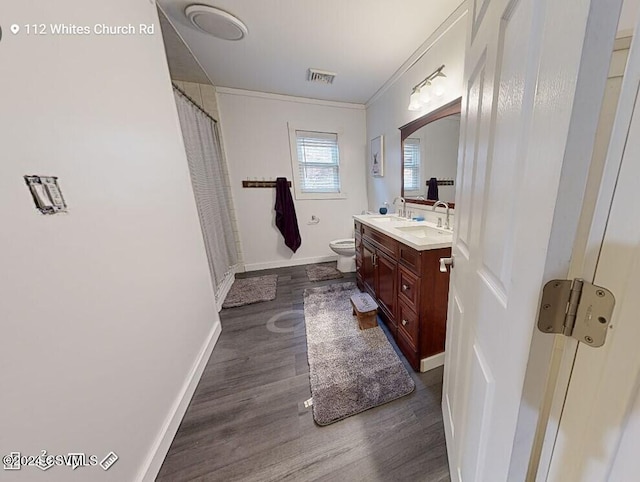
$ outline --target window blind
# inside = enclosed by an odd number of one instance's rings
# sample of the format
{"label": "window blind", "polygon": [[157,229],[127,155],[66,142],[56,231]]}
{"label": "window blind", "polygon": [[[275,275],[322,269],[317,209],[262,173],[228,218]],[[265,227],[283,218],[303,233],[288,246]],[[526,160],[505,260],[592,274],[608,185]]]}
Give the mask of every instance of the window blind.
{"label": "window blind", "polygon": [[421,163],[420,146],[420,139],[413,138],[409,138],[404,140],[404,189],[408,191],[416,191],[420,189],[420,167]]}
{"label": "window blind", "polygon": [[333,133],[302,131],[296,131],[297,155],[301,193],[340,193],[339,158],[338,141],[337,134]]}

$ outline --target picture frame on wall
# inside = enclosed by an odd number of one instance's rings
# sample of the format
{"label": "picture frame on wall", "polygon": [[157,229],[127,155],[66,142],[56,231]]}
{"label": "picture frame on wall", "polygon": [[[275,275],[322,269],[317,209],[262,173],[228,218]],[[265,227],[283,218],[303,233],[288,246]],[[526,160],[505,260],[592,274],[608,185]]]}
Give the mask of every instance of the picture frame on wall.
{"label": "picture frame on wall", "polygon": [[371,140],[370,165],[370,170],[373,177],[383,177],[384,173],[384,153],[383,136],[381,135]]}

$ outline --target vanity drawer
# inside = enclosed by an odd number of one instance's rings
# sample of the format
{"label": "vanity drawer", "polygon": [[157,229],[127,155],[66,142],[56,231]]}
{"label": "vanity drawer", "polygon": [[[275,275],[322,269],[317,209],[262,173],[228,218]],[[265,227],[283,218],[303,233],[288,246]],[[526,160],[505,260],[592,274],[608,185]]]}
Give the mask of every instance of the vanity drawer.
{"label": "vanity drawer", "polygon": [[421,267],[421,252],[407,246],[400,244],[399,247],[399,259],[402,264],[410,269],[418,275],[420,275]]}
{"label": "vanity drawer", "polygon": [[413,351],[417,351],[419,335],[419,317],[413,310],[400,301],[398,311],[398,317],[397,321],[398,331],[404,335],[412,350]]}
{"label": "vanity drawer", "polygon": [[397,241],[383,234],[368,226],[363,225],[363,236],[367,238],[376,244],[381,250],[386,252],[395,259],[397,259],[398,245]]}
{"label": "vanity drawer", "polygon": [[419,311],[420,301],[420,280],[417,275],[408,270],[407,268],[400,264],[399,269],[398,297],[402,301],[416,312]]}

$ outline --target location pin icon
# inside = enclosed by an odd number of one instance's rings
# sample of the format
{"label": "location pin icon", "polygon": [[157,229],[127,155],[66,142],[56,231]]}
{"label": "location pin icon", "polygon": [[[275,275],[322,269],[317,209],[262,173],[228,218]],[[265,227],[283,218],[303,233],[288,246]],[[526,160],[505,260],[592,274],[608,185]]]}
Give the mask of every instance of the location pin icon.
{"label": "location pin icon", "polygon": [[20,26],[16,24],[12,24],[10,28],[11,31],[14,35],[18,33],[20,29]]}

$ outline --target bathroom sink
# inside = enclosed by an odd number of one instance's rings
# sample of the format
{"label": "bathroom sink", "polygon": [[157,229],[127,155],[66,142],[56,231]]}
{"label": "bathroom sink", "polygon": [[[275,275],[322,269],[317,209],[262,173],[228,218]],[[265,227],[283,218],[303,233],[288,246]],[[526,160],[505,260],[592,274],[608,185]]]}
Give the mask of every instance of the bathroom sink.
{"label": "bathroom sink", "polygon": [[[372,229],[410,247],[419,251],[444,248],[452,246],[453,234],[452,230],[446,229],[426,221],[417,221],[393,215],[367,215],[358,215],[354,216],[357,227],[360,222]],[[365,227],[361,234],[365,237],[371,233]]]}
{"label": "bathroom sink", "polygon": [[428,226],[421,225],[417,226],[397,227],[396,229],[401,232],[418,238],[436,237],[446,235],[451,235],[451,233],[444,230],[430,227]]}

